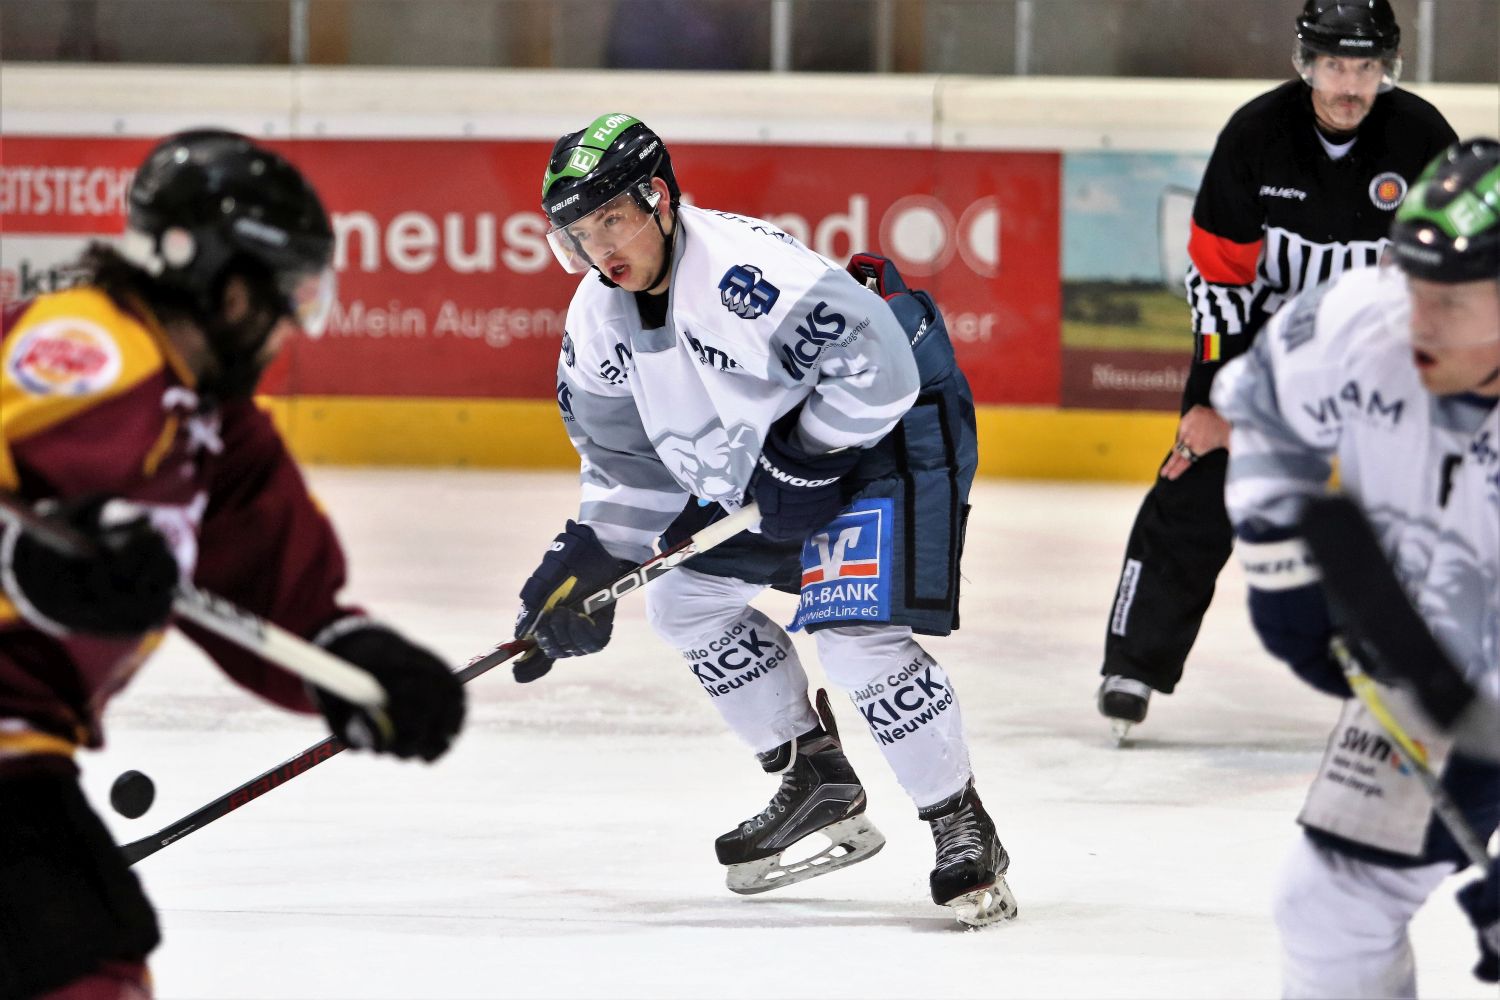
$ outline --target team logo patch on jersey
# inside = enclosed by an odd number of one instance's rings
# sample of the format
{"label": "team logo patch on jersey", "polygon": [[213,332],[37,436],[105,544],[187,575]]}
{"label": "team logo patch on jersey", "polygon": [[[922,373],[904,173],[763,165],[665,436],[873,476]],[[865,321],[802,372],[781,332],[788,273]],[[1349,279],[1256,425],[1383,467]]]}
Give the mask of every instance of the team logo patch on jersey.
{"label": "team logo patch on jersey", "polygon": [[879,622],[890,621],[893,501],[887,497],[856,501],[825,528],[811,536],[803,545],[800,601],[791,629],[798,630],[809,624],[833,622]]}
{"label": "team logo patch on jersey", "polygon": [[44,322],[24,334],[10,351],[6,364],[7,372],[24,389],[33,395],[78,397],[96,393],[114,384],[121,374],[122,359],[118,346],[110,335],[100,326],[77,318],[68,318]]}
{"label": "team logo patch on jersey", "polygon": [[768,281],[764,280],[760,269],[750,265],[735,265],[727,271],[718,286],[721,293],[721,301],[728,310],[743,319],[751,320],[763,315],[773,307],[780,294],[779,289]]}
{"label": "team logo patch on jersey", "polygon": [[1385,211],[1393,210],[1399,206],[1407,191],[1407,184],[1404,178],[1398,173],[1386,171],[1373,178],[1369,187],[1369,195],[1373,204],[1378,208]]}

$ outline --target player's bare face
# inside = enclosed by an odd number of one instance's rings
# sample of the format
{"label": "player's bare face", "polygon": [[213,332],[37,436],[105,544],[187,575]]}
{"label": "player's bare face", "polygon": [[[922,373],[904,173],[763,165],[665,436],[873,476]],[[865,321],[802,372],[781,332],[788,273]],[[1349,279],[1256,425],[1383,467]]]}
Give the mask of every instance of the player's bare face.
{"label": "player's bare face", "polygon": [[1335,56],[1320,54],[1315,57],[1311,70],[1313,110],[1319,123],[1331,131],[1346,132],[1355,130],[1371,110],[1386,70],[1384,64],[1378,59]]}
{"label": "player's bare face", "polygon": [[1411,304],[1411,335],[1414,363],[1425,388],[1437,395],[1473,392],[1489,396],[1500,396],[1500,280],[1484,280],[1453,284],[1436,283],[1412,277],[1408,279]]}

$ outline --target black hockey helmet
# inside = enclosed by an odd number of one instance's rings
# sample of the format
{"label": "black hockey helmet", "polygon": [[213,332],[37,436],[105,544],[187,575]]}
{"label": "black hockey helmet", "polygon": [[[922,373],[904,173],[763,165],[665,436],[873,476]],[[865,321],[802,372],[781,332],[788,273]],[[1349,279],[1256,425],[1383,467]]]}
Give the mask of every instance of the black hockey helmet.
{"label": "black hockey helmet", "polygon": [[1380,58],[1393,55],[1400,46],[1400,30],[1388,0],[1306,0],[1302,13],[1296,20],[1297,36],[1300,45],[1315,52],[1335,55]]}
{"label": "black hockey helmet", "polygon": [[272,310],[296,318],[311,335],[320,333],[333,301],[332,261],[334,238],[330,220],[315,190],[291,162],[244,136],[224,130],[202,129],[173,134],[153,148],[135,175],[130,189],[126,231],[119,250],[125,259],[192,302],[204,323],[218,314],[225,277],[238,269],[258,272],[272,287]]}
{"label": "black hockey helmet", "polygon": [[1396,262],[1409,275],[1439,283],[1457,283],[1500,278],[1500,142],[1486,137],[1456,142],[1431,162],[1411,188],[1395,217],[1391,232]]}
{"label": "black hockey helmet", "polygon": [[622,193],[631,192],[644,206],[652,176],[660,176],[667,184],[674,206],[681,196],[667,150],[657,134],[638,119],[621,113],[598,117],[585,128],[562,136],[555,144],[545,173],[542,194],[543,207],[553,227],[561,229],[594,211]]}

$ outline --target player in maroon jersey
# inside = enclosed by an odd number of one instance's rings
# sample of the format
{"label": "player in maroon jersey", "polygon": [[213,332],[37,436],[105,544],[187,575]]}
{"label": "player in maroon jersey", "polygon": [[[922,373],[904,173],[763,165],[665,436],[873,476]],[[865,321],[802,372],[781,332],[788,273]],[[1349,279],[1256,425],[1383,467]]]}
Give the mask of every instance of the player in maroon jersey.
{"label": "player in maroon jersey", "polygon": [[153,149],[133,180],[126,234],[118,249],[96,245],[84,256],[85,284],[7,307],[0,330],[0,489],[74,530],[94,544],[89,558],[62,555],[16,528],[0,534],[0,996],[109,1000],[150,996],[144,961],[160,938],[153,911],[110,837],[78,788],[75,749],[101,746],[103,708],[160,642],[178,580],[189,578],[364,669],[386,690],[386,711],[366,712],[186,623],[182,629],[239,683],[292,710],[322,713],[346,743],[431,761],[446,751],[464,717],[463,689],[438,658],[336,599],[345,579],[344,553],[270,420],[250,399],[260,373],[298,324],[314,329],[332,304],[332,227],[315,191],[286,159],[232,132],[198,131],[172,136]]}

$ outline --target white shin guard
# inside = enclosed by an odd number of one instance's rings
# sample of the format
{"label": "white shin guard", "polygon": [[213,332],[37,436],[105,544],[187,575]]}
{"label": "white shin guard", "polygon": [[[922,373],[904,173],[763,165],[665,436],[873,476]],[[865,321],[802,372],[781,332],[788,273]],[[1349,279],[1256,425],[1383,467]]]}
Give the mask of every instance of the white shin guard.
{"label": "white shin guard", "polygon": [[947,674],[914,638],[909,628],[882,625],[861,625],[823,630],[815,633],[821,662],[830,681],[847,692],[899,782],[919,808],[930,806],[959,793],[973,776],[955,691]]}
{"label": "white shin guard", "polygon": [[771,750],[819,724],[809,701],[807,676],[788,635],[782,628],[747,603],[764,588],[724,577],[710,576],[682,568],[657,580],[646,592],[648,619],[658,635],[678,650],[728,726],[756,753]]}

